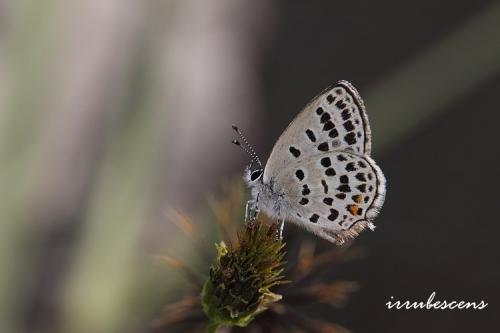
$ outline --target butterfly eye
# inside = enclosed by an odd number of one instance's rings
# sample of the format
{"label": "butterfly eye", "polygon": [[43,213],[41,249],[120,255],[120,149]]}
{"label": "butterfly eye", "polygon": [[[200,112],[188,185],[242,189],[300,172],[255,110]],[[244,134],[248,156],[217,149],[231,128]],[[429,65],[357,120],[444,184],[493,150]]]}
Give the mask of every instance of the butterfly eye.
{"label": "butterfly eye", "polygon": [[255,181],[256,180],[261,176],[262,172],[262,170],[256,170],[251,173],[251,178],[250,176],[251,181]]}

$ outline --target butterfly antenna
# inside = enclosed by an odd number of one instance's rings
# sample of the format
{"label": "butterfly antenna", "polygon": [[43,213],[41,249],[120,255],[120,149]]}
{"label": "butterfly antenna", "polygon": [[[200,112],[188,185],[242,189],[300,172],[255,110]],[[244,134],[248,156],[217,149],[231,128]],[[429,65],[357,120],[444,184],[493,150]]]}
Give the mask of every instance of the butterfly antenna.
{"label": "butterfly antenna", "polygon": [[236,132],[239,136],[245,145],[244,147],[239,141],[233,139],[233,143],[239,146],[250,155],[251,159],[254,161],[262,168],[262,164],[258,156],[253,148],[249,143],[246,138],[241,131],[237,126],[233,124],[232,127]]}
{"label": "butterfly antenna", "polygon": [[252,155],[246,147],[242,145],[240,141],[236,140],[232,140],[232,143],[238,146],[246,153],[251,157],[253,163],[253,157]]}

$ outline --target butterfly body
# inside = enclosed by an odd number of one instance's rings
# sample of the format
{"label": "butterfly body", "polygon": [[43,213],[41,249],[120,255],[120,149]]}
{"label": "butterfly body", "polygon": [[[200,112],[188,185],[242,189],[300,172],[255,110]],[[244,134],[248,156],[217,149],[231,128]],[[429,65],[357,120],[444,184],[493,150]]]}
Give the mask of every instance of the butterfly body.
{"label": "butterfly body", "polygon": [[385,196],[385,176],[370,156],[371,148],[371,132],[363,101],[354,87],[346,81],[339,81],[311,101],[290,124],[277,141],[263,170],[247,170],[244,178],[250,187],[257,210],[261,210],[271,217],[292,222],[330,241],[340,243],[355,236],[366,227],[374,229],[373,221],[382,206]]}
{"label": "butterfly body", "polygon": [[265,183],[262,176],[255,180],[251,180],[251,172],[248,168],[244,179],[251,189],[253,201],[257,206],[258,210],[262,210],[271,218],[281,220],[287,220],[288,218],[287,213],[293,209],[293,205],[290,201],[288,192],[281,186],[272,179]]}

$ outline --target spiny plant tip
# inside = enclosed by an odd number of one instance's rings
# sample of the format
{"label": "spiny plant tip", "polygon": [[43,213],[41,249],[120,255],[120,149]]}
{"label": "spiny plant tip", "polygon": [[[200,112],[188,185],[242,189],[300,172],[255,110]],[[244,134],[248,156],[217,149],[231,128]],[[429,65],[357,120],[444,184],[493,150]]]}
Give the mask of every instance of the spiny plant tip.
{"label": "spiny plant tip", "polygon": [[221,325],[236,326],[246,326],[258,314],[267,309],[269,305],[280,300],[282,296],[269,291],[274,286],[285,283],[283,273],[284,243],[276,237],[277,233],[277,228],[276,224],[268,225],[259,221],[247,222],[238,233],[237,242],[228,246],[223,242],[216,244],[217,256],[215,261],[210,270],[210,276],[203,288],[201,296],[204,311],[216,328]]}

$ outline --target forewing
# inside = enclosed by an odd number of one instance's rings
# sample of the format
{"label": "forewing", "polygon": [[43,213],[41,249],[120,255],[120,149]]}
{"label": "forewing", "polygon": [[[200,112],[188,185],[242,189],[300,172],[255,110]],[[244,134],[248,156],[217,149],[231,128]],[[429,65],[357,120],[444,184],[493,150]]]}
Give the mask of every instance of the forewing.
{"label": "forewing", "polygon": [[351,151],[359,155],[369,155],[371,147],[371,137],[369,125],[363,102],[355,88],[346,81],[339,81],[311,101],[297,116],[283,133],[276,143],[267,162],[264,174],[264,183],[277,175],[282,168],[288,165],[328,151]]}
{"label": "forewing", "polygon": [[282,170],[276,178],[276,184],[280,184],[286,192],[285,196],[289,202],[288,219],[331,241],[342,241],[347,238],[353,237],[366,226],[373,227],[372,223],[383,203],[385,195],[385,179],[380,169],[371,158],[361,156],[348,152],[327,152],[303,160],[299,163],[295,162]]}

